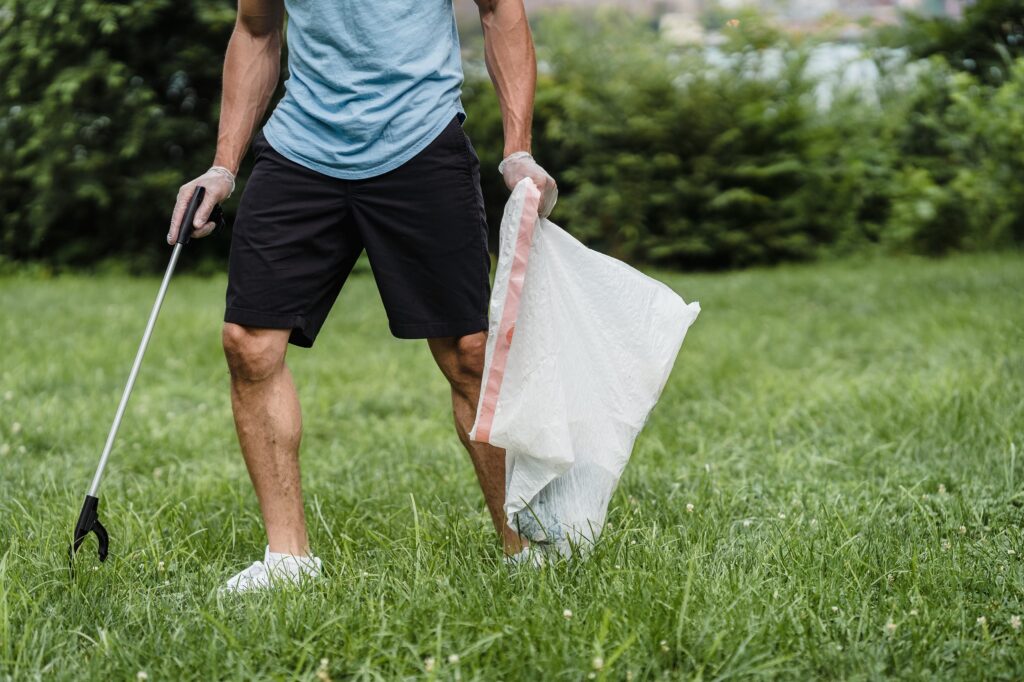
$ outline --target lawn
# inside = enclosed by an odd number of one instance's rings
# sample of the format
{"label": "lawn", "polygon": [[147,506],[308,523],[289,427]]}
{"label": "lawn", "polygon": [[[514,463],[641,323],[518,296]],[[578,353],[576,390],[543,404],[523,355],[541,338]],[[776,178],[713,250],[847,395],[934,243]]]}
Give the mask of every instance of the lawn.
{"label": "lawn", "polygon": [[1024,678],[1024,293],[1024,256],[993,254],[931,261],[906,259],[848,262],[718,274],[658,275],[704,311],[690,331],[664,394],[641,435],[614,501],[605,535],[588,561],[513,572],[503,565],[469,463],[451,428],[447,387],[423,343],[391,339],[372,280],[363,274],[349,282],[315,348],[290,352],[304,411],[303,471],[313,548],[324,559],[328,579],[309,589],[241,598],[216,595],[226,577],[261,556],[265,539],[232,426],[219,334],[224,278],[182,277],[174,282],[101,491],[101,515],[112,534],[112,557],[100,566],[90,537],[71,579],[64,552],[157,286],[155,278],[11,275],[0,283],[0,679],[381,679],[544,680],[688,678]]}

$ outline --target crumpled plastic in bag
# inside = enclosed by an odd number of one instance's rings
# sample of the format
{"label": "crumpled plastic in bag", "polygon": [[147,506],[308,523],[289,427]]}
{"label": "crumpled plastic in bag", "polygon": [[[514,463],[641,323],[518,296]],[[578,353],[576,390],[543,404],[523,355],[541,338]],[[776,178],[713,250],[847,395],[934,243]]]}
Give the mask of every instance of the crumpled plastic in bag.
{"label": "crumpled plastic in bag", "polygon": [[686,332],[701,310],[698,302],[688,304],[667,286],[617,260],[588,248],[549,220],[538,218],[539,190],[528,177],[514,188],[501,221],[498,261],[490,303],[490,321],[480,399],[470,439],[506,449],[506,512],[509,526],[534,543],[552,546],[565,556],[588,549],[598,538],[606,518],[608,504],[631,454],[635,440],[663,390]]}

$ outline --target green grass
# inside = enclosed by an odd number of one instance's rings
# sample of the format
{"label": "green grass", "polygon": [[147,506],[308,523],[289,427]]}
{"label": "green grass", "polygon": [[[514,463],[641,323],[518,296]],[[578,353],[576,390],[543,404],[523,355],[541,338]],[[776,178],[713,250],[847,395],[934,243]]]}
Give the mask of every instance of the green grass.
{"label": "green grass", "polygon": [[152,279],[17,276],[0,279],[0,679],[27,679],[175,679],[316,678],[325,658],[324,675],[337,679],[556,680],[682,678],[1018,678],[1024,677],[1024,630],[1014,630],[1010,618],[1024,615],[1024,258],[1013,254],[930,260],[882,260],[691,276],[661,276],[689,300],[699,299],[704,309],[685,342],[671,379],[641,438],[612,505],[609,528],[588,562],[510,573],[502,563],[470,466],[451,428],[447,387],[423,343],[390,339],[372,279],[357,276],[342,295],[315,349],[290,354],[304,409],[303,469],[313,547],[326,563],[328,579],[308,591],[239,598],[218,598],[216,588],[232,573],[261,555],[265,539],[232,428],[219,332],[224,280],[181,277],[173,286],[106,477],[100,510],[113,535],[112,557],[99,566],[91,538],[71,580],[63,555],[158,282]]}

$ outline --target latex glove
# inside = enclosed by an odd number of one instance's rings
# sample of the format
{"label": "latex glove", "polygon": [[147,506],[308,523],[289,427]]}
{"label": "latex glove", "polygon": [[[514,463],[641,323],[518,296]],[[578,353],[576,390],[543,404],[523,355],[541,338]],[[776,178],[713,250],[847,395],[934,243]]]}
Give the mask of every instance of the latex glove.
{"label": "latex glove", "polygon": [[201,238],[209,235],[216,228],[216,223],[208,219],[215,205],[221,203],[231,196],[235,187],[235,177],[228,169],[218,166],[213,166],[201,176],[180,187],[172,216],[167,238],[168,244],[174,244],[177,238],[178,228],[196,187],[205,188],[205,196],[195,216],[192,237]]}
{"label": "latex glove", "polygon": [[539,212],[540,217],[545,218],[550,214],[557,200],[558,194],[557,185],[555,181],[533,158],[528,152],[523,151],[512,153],[499,164],[498,169],[502,175],[507,187],[511,190],[525,177],[530,177],[542,194],[540,203]]}

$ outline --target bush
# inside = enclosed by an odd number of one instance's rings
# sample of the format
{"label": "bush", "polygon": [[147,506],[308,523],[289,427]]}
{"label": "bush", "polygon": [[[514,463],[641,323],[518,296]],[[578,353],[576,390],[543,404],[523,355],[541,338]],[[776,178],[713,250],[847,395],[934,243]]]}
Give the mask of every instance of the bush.
{"label": "bush", "polygon": [[[746,14],[738,26],[728,26],[727,53],[713,60],[701,49],[678,49],[661,42],[653,26],[620,13],[544,14],[535,23],[540,65],[534,129],[535,154],[558,178],[562,195],[554,218],[591,246],[628,261],[665,267],[720,268],[798,260],[877,249],[926,253],[1019,245],[1024,238],[1024,209],[1013,200],[1024,188],[1024,162],[1019,143],[1023,129],[1024,62],[1013,63],[995,86],[936,57],[882,75],[875,98],[842,92],[828,110],[819,106],[815,80],[807,76],[808,49],[786,42],[770,25]],[[0,10],[0,157],[1,257],[77,265],[117,256],[138,267],[160,267],[167,253],[162,239],[177,187],[209,165],[215,144],[222,57],[235,14],[231,0],[133,0],[127,3],[8,0]],[[484,67],[468,41],[464,102],[470,115],[467,125],[483,164],[482,180],[493,231],[508,193],[495,170],[503,147],[500,112]],[[200,253],[219,265],[227,249],[226,231],[205,242]]]}
{"label": "bush", "polygon": [[[712,67],[696,54],[678,54],[660,42],[650,28],[617,14],[587,19],[574,15],[547,16],[538,24],[537,35],[543,70],[538,86],[534,145],[538,158],[558,176],[562,197],[555,217],[584,241],[619,258],[658,265],[720,267],[812,257],[830,240],[828,227],[816,215],[804,216],[805,187],[816,170],[809,157],[818,132],[810,124],[815,115],[811,82],[803,75],[804,55],[788,51],[777,79],[756,77],[768,67],[762,53],[752,50],[739,55],[735,65],[725,70]],[[477,125],[474,111],[488,109],[491,96],[481,83],[467,88],[466,104],[478,148],[501,150],[498,121]],[[500,206],[501,194],[488,196],[489,204]]]}
{"label": "bush", "polygon": [[[869,122],[862,126],[875,140],[855,139],[854,154],[875,158],[874,168],[884,183],[873,191],[877,206],[882,207],[882,227],[874,240],[888,249],[937,255],[952,250],[978,250],[1020,245],[1024,240],[1024,231],[1021,227],[1024,211],[1012,197],[1019,196],[1024,175],[1019,145],[1013,142],[1024,128],[1024,116],[1018,107],[1024,84],[1024,60],[1020,60],[1008,70],[1008,80],[998,87],[988,87],[969,74],[956,72],[940,57],[916,64],[914,87],[905,91],[896,90],[884,100],[874,126]],[[876,151],[890,149],[891,155],[879,157]]]}
{"label": "bush", "polygon": [[[955,249],[990,249],[1021,243],[1021,208],[1010,205],[1007,189],[1020,182],[1019,145],[1011,144],[1021,117],[1013,105],[1022,85],[1014,79],[993,90],[967,74],[957,74],[940,58],[883,71],[874,99],[859,93],[841,93],[828,110],[819,107],[815,93],[817,83],[806,75],[807,49],[782,43],[772,53],[748,48],[728,53],[725,63],[710,63],[701,51],[675,50],[659,42],[651,28],[616,14],[582,19],[577,15],[546,16],[536,30],[542,63],[534,130],[536,156],[557,174],[562,197],[554,218],[584,241],[619,258],[667,267],[716,268],[796,260],[875,249],[932,254]],[[500,120],[492,115],[479,125],[472,117],[493,99],[481,77],[466,89],[471,128],[478,148],[501,150]],[[496,182],[488,187],[488,204],[500,208],[505,190]]]}
{"label": "bush", "polygon": [[126,2],[35,0],[7,0],[0,11],[0,96],[0,205],[3,211],[0,251],[13,258],[46,259],[57,263],[84,264],[115,255],[141,256],[148,265],[167,255],[162,242],[178,185],[208,166],[215,143],[223,53],[234,21],[234,4],[229,0],[133,0]]}
{"label": "bush", "polygon": [[932,17],[915,14],[906,15],[906,26],[889,28],[881,32],[880,37],[886,43],[902,47],[907,46],[915,58],[921,59],[939,56],[946,60],[952,68],[966,71],[977,76],[984,82],[998,85],[1004,81],[1014,60],[1024,57],[1024,0],[976,0],[965,7],[962,19],[956,20],[946,17]]}

